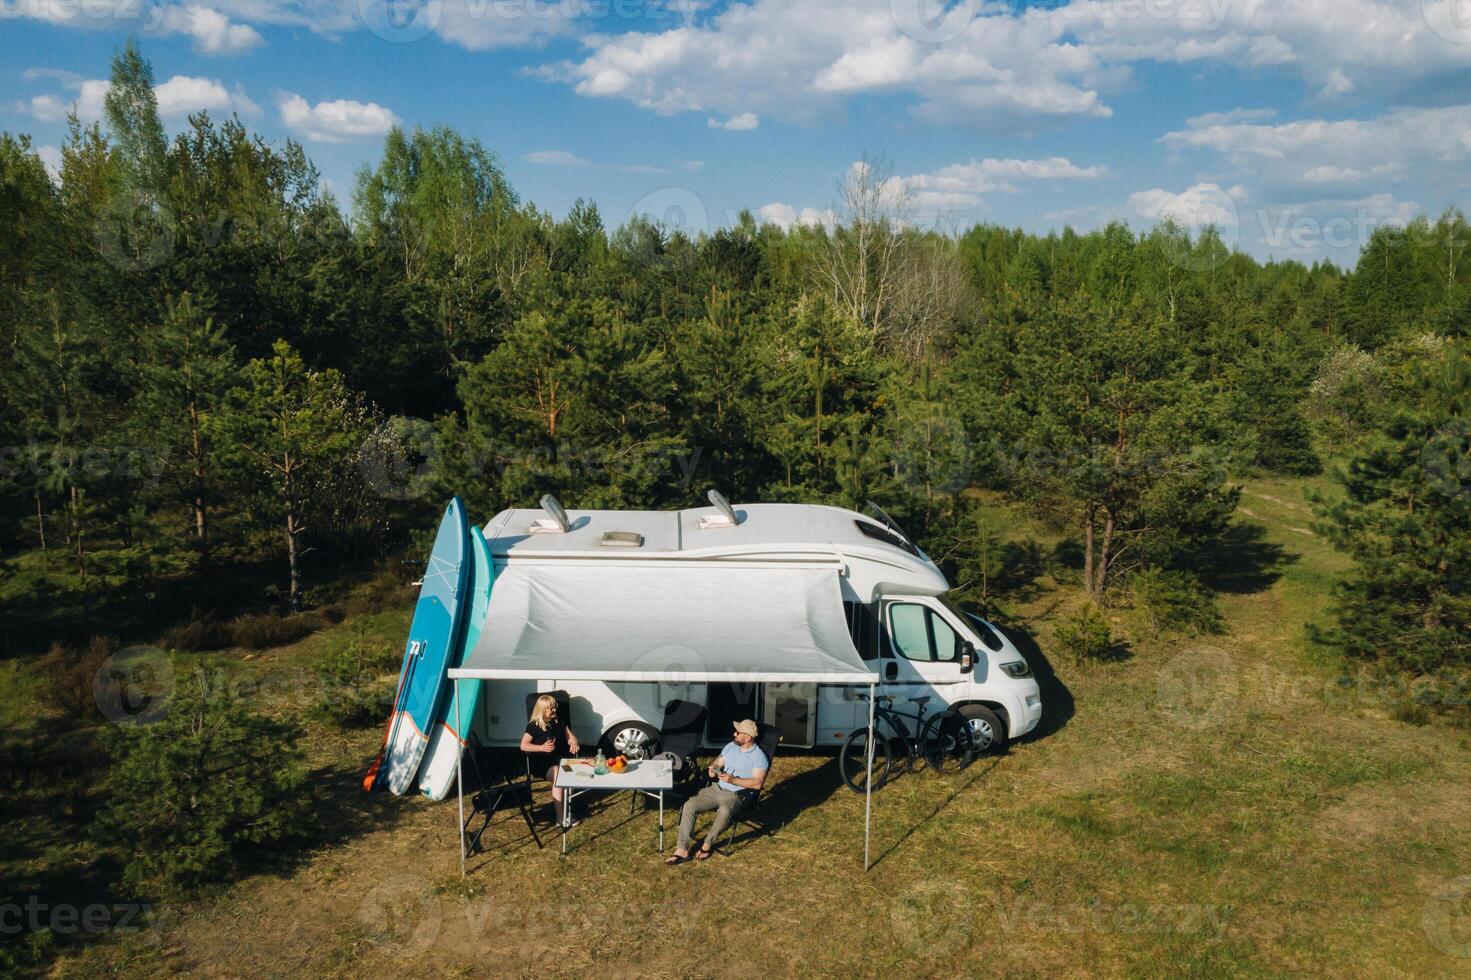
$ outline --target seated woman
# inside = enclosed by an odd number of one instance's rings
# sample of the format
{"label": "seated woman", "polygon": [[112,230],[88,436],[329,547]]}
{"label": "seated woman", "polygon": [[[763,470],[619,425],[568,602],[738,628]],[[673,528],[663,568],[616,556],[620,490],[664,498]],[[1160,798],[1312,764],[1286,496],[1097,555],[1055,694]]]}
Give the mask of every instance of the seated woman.
{"label": "seated woman", "polygon": [[[576,756],[580,751],[580,745],[564,719],[559,718],[558,703],[552,695],[541,695],[534,704],[520,746],[521,751],[529,756],[534,771],[541,771],[551,786],[556,823],[561,826],[564,818],[563,790],[556,783],[555,772],[558,759],[568,755]],[[576,825],[579,821],[574,820],[571,825]]]}

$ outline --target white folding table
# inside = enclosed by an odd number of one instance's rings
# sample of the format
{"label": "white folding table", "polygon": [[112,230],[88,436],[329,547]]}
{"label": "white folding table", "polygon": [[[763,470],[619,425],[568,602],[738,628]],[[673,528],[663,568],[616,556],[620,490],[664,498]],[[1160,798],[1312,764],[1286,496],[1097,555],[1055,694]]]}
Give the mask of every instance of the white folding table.
{"label": "white folding table", "polygon": [[592,763],[586,759],[565,759],[558,763],[555,772],[556,785],[564,790],[562,838],[562,854],[567,853],[567,836],[570,826],[573,798],[594,791],[610,792],[631,791],[635,802],[639,794],[657,798],[659,802],[659,851],[662,852],[664,844],[664,792],[673,788],[672,761],[665,759],[630,761],[626,770],[620,773],[594,774]]}

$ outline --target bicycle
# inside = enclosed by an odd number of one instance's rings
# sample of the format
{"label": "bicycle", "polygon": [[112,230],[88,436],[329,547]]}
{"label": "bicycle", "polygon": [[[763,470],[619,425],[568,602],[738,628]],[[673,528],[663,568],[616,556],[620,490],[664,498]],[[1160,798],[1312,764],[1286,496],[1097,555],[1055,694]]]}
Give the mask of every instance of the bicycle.
{"label": "bicycle", "polygon": [[[877,789],[886,784],[896,763],[913,772],[923,762],[937,773],[946,774],[956,772],[968,765],[974,756],[974,743],[969,726],[957,715],[943,712],[926,719],[925,705],[932,699],[928,696],[908,698],[909,702],[917,706],[915,715],[888,707],[895,700],[890,695],[877,695],[874,705],[874,728],[885,723],[890,734],[873,739],[873,765],[872,788]],[[871,731],[865,727],[853,731],[839,749],[839,767],[844,783],[855,792],[864,792],[868,782],[867,755]],[[904,719],[914,721],[918,735],[912,735]],[[859,700],[868,701],[869,695],[859,694]]]}

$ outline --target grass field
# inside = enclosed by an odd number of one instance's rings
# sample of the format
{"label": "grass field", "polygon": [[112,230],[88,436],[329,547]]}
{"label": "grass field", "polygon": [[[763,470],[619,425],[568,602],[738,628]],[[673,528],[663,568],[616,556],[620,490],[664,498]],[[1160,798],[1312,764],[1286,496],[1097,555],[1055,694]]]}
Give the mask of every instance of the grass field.
{"label": "grass field", "polygon": [[[1471,975],[1471,736],[1443,720],[1417,726],[1402,721],[1403,691],[1347,670],[1309,647],[1303,624],[1318,616],[1344,561],[1311,530],[1305,481],[1253,480],[1243,493],[1238,544],[1215,572],[1226,632],[1201,639],[1151,638],[1120,612],[1114,627],[1129,640],[1122,660],[1078,665],[1048,655],[1051,623],[1077,601],[1076,589],[1043,574],[1005,605],[1010,627],[1043,679],[1046,715],[1036,735],[954,777],[904,776],[874,795],[874,870],[862,872],[862,798],[841,787],[831,755],[781,755],[767,804],[782,826],[772,835],[741,835],[732,856],[666,869],[654,851],[654,814],[629,815],[625,797],[594,808],[568,858],[532,846],[518,818],[498,818],[492,846],[460,877],[454,805],[365,796],[356,786],[382,734],[311,725],[309,747],[332,832],[305,853],[285,855],[258,873],[190,903],[148,909],[125,927],[97,929],[84,941],[58,940],[49,968],[54,975],[389,976],[411,971],[453,975],[747,975],[826,974],[1201,976],[1298,974],[1453,977]],[[10,895],[109,903],[107,856],[74,843],[101,790],[72,784],[81,763],[54,747],[55,785],[22,787],[0,859]],[[254,655],[231,651],[199,660],[239,678],[269,710],[300,710],[310,699],[309,668],[350,629],[391,647],[401,645],[408,609],[352,619],[294,645]],[[0,676],[0,710],[10,728],[35,697],[35,680],[11,663]],[[35,752],[49,736],[43,726],[21,734]],[[1016,537],[1044,537],[1022,522]]]}

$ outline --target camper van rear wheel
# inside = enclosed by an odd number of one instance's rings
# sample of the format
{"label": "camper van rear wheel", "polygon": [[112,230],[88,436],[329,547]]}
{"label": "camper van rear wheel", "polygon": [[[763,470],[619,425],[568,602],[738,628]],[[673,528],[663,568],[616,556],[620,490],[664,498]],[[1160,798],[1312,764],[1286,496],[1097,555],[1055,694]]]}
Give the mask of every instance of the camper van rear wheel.
{"label": "camper van rear wheel", "polygon": [[623,755],[633,761],[652,757],[657,750],[658,733],[653,727],[640,722],[627,722],[611,727],[603,736],[602,747],[606,754]]}
{"label": "camper van rear wheel", "polygon": [[998,753],[1004,749],[1007,743],[1007,735],[1005,725],[994,711],[982,705],[971,705],[960,706],[958,713],[965,720],[971,731],[974,752],[976,756],[992,753]]}

